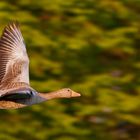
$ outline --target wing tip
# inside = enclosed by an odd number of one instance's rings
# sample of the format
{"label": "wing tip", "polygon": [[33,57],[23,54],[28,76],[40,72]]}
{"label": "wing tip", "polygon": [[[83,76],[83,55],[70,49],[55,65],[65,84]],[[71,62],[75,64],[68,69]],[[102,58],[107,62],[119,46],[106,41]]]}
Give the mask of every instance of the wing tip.
{"label": "wing tip", "polygon": [[11,28],[9,29],[14,28],[19,28],[20,25],[18,21],[16,20],[13,20],[9,21],[9,22],[5,28]]}
{"label": "wing tip", "polygon": [[[2,38],[6,36],[8,39],[8,36],[12,36],[14,39],[15,37],[13,36],[17,36],[19,39],[20,37],[18,36],[23,36],[21,35],[20,26],[20,25],[18,21],[16,20],[12,20],[8,22],[8,23],[4,28],[2,32],[2,34],[0,38],[0,42]],[[5,35],[6,32],[8,35]]]}

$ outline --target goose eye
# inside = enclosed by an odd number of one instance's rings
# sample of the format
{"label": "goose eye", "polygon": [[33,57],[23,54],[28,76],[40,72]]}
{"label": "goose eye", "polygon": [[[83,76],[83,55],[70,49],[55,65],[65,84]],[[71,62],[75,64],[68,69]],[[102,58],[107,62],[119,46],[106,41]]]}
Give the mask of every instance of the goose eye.
{"label": "goose eye", "polygon": [[66,90],[69,91],[70,91],[70,89]]}

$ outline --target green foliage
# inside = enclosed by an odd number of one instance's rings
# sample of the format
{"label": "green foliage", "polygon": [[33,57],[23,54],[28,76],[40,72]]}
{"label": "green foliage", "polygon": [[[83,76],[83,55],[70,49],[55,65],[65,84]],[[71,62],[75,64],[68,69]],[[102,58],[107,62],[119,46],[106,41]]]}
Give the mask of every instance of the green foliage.
{"label": "green foliage", "polygon": [[139,140],[140,136],[139,132],[140,126],[140,101],[140,72],[140,51],[139,47],[140,43],[140,18],[139,14],[140,4],[140,0],[88,0],[84,1],[76,0],[71,0],[67,1],[61,0],[36,0],[32,1],[26,0],[0,0],[0,31],[11,20],[17,20],[21,23],[21,28],[26,44],[30,60],[30,73],[31,85],[38,90],[45,92],[56,90],[63,87],[69,87],[81,93],[83,96],[77,99],[66,100],[68,99],[50,101],[42,104],[18,110],[0,111],[1,118],[0,121],[0,140],[80,140]]}

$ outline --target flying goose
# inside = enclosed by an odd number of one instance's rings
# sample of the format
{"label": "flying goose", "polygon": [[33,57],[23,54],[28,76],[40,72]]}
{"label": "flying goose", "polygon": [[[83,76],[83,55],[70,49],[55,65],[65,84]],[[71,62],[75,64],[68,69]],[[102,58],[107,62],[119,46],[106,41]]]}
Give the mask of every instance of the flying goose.
{"label": "flying goose", "polygon": [[60,89],[60,90],[48,93],[40,93],[38,92],[30,86],[29,81],[29,59],[26,51],[26,47],[24,43],[24,39],[23,39],[19,26],[20,25],[16,22],[11,22],[4,28],[3,33],[0,39],[0,109],[13,109],[20,108],[24,107],[43,102],[47,100],[53,99],[56,98],[67,98],[76,97],[80,96],[80,94],[76,92],[73,91],[69,88]]}

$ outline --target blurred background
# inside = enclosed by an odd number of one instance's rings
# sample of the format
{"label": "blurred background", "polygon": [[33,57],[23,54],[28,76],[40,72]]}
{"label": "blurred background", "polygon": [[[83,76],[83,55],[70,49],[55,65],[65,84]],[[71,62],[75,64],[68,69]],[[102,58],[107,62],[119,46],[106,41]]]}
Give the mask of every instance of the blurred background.
{"label": "blurred background", "polygon": [[18,20],[21,26],[22,33],[25,40],[30,60],[30,72],[31,86],[37,90],[43,92],[50,92],[65,87],[69,87],[83,95],[79,98],[52,100],[38,105],[16,110],[0,110],[0,140],[140,140],[140,52],[140,0],[57,0],[0,0],[0,33],[7,23],[12,20]]}

